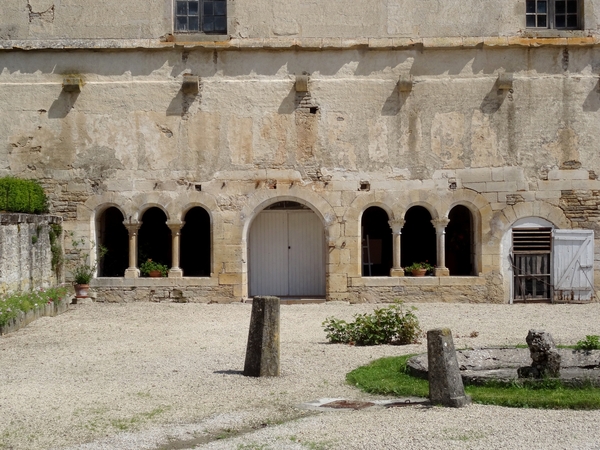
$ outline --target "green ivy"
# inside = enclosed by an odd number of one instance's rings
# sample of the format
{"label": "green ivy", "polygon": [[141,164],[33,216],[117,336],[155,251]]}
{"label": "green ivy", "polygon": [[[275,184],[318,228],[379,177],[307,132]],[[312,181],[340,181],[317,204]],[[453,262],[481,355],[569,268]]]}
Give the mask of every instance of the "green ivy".
{"label": "green ivy", "polygon": [[47,198],[41,185],[36,180],[23,180],[11,177],[0,178],[0,211],[17,212],[36,214],[44,213],[48,211],[48,205]]}
{"label": "green ivy", "polygon": [[57,224],[50,224],[49,231],[49,235],[51,254],[52,254],[51,263],[52,270],[59,276],[62,266],[63,260],[63,255],[60,238],[62,234],[63,230],[61,225]]}

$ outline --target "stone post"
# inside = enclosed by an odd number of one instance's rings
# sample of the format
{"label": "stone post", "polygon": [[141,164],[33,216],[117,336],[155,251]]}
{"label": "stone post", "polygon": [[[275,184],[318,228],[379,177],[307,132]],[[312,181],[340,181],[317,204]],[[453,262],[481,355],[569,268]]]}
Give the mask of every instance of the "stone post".
{"label": "stone post", "polygon": [[450,276],[449,271],[445,265],[445,228],[449,223],[449,219],[446,218],[432,219],[431,222],[434,226],[436,230],[437,250],[437,259],[436,266],[434,274],[436,276]]}
{"label": "stone post", "polygon": [[137,266],[137,239],[139,230],[143,222],[123,222],[128,231],[129,235],[129,266],[126,270],[124,276],[126,278],[137,278],[140,276],[140,272]]}
{"label": "stone post", "polygon": [[169,278],[179,278],[183,277],[183,270],[179,267],[180,261],[180,242],[181,228],[184,226],[185,222],[168,222],[167,224],[170,229],[172,233],[172,263],[168,275]]}
{"label": "stone post", "polygon": [[404,270],[401,266],[401,230],[405,224],[405,220],[389,220],[388,223],[392,229],[393,239],[393,266],[390,272],[390,276],[397,277],[404,276]]}
{"label": "stone post", "polygon": [[449,328],[429,330],[427,334],[429,392],[430,401],[434,404],[439,404],[444,406],[457,407],[461,407],[470,403],[470,397],[466,396],[457,360],[451,332]]}
{"label": "stone post", "polygon": [[272,296],[258,296],[253,299],[252,310],[244,369],[243,374],[247,376],[261,377],[262,376],[279,376],[280,372],[280,298]]}

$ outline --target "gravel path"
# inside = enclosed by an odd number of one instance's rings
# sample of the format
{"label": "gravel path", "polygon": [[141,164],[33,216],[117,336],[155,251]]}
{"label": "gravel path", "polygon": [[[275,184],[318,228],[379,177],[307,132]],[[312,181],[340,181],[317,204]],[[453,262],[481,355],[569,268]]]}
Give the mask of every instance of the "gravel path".
{"label": "gravel path", "polygon": [[[321,322],[328,316],[349,319],[356,313],[371,311],[374,306],[337,304],[282,306],[281,319],[282,377],[257,379],[242,376],[251,304],[102,304],[78,305],[60,317],[40,319],[18,332],[0,338],[0,449],[133,449],[249,449],[510,448],[600,448],[600,412],[529,410],[473,405],[460,409],[414,407],[355,411],[316,412],[297,408],[300,404],[321,398],[375,399],[344,383],[345,373],[376,358],[425,351],[425,345],[362,347],[326,344]],[[587,334],[600,334],[600,303],[585,305],[523,305],[419,304],[416,313],[424,330],[444,326],[452,328],[456,347],[523,343],[530,327],[550,331],[558,344],[573,344]],[[476,338],[469,337],[472,331],[479,332]]]}

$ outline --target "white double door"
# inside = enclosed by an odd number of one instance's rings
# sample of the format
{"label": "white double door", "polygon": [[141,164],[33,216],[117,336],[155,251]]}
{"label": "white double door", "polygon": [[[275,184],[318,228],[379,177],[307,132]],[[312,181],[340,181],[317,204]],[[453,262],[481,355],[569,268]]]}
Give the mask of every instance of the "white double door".
{"label": "white double door", "polygon": [[314,212],[307,210],[268,210],[260,213],[252,223],[249,239],[249,286],[250,296],[263,295],[286,296],[325,296],[325,257],[324,234],[321,222]]}

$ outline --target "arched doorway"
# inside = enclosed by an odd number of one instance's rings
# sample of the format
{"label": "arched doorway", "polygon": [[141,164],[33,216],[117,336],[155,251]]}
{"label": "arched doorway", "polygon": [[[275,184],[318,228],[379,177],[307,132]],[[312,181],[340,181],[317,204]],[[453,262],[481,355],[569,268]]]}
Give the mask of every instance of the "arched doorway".
{"label": "arched doorway", "polygon": [[389,276],[393,263],[393,249],[391,229],[388,222],[389,218],[387,212],[380,207],[372,206],[365,210],[362,216],[361,223],[362,267],[362,276]]}
{"label": "arched doorway", "polygon": [[110,207],[100,214],[97,224],[97,239],[98,249],[101,245],[108,250],[98,264],[98,277],[123,277],[128,265],[128,233],[126,228],[123,223],[124,219],[122,212],[117,207]]}
{"label": "arched doorway", "polygon": [[434,226],[431,222],[432,218],[428,210],[421,206],[413,206],[405,213],[405,224],[402,229],[401,242],[401,263],[402,267],[406,267],[416,262],[427,262],[433,265],[437,264],[436,243],[436,234]]}
{"label": "arched doorway", "polygon": [[138,253],[138,264],[143,264],[147,259],[151,259],[156,262],[166,265],[170,267],[171,265],[172,246],[171,231],[166,223],[167,217],[165,213],[158,207],[153,207],[144,212],[142,219],[142,225],[139,230]]}
{"label": "arched doorway", "polygon": [[462,205],[457,205],[449,212],[449,223],[446,228],[445,250],[446,260],[446,266],[449,270],[450,275],[455,276],[466,276],[474,274],[474,255],[473,224],[471,211],[466,207]]}
{"label": "arched doorway", "polygon": [[325,247],[323,226],[318,216],[310,208],[295,202],[283,201],[274,204],[259,213],[254,220],[249,231],[249,296],[270,295],[296,297],[319,297],[325,295]]}
{"label": "arched doorway", "polygon": [[211,230],[210,217],[208,213],[204,208],[198,207],[194,207],[187,212],[184,219],[185,224],[181,230],[180,253],[180,266],[183,272],[184,276],[193,276],[206,277],[210,276],[211,270]]}

